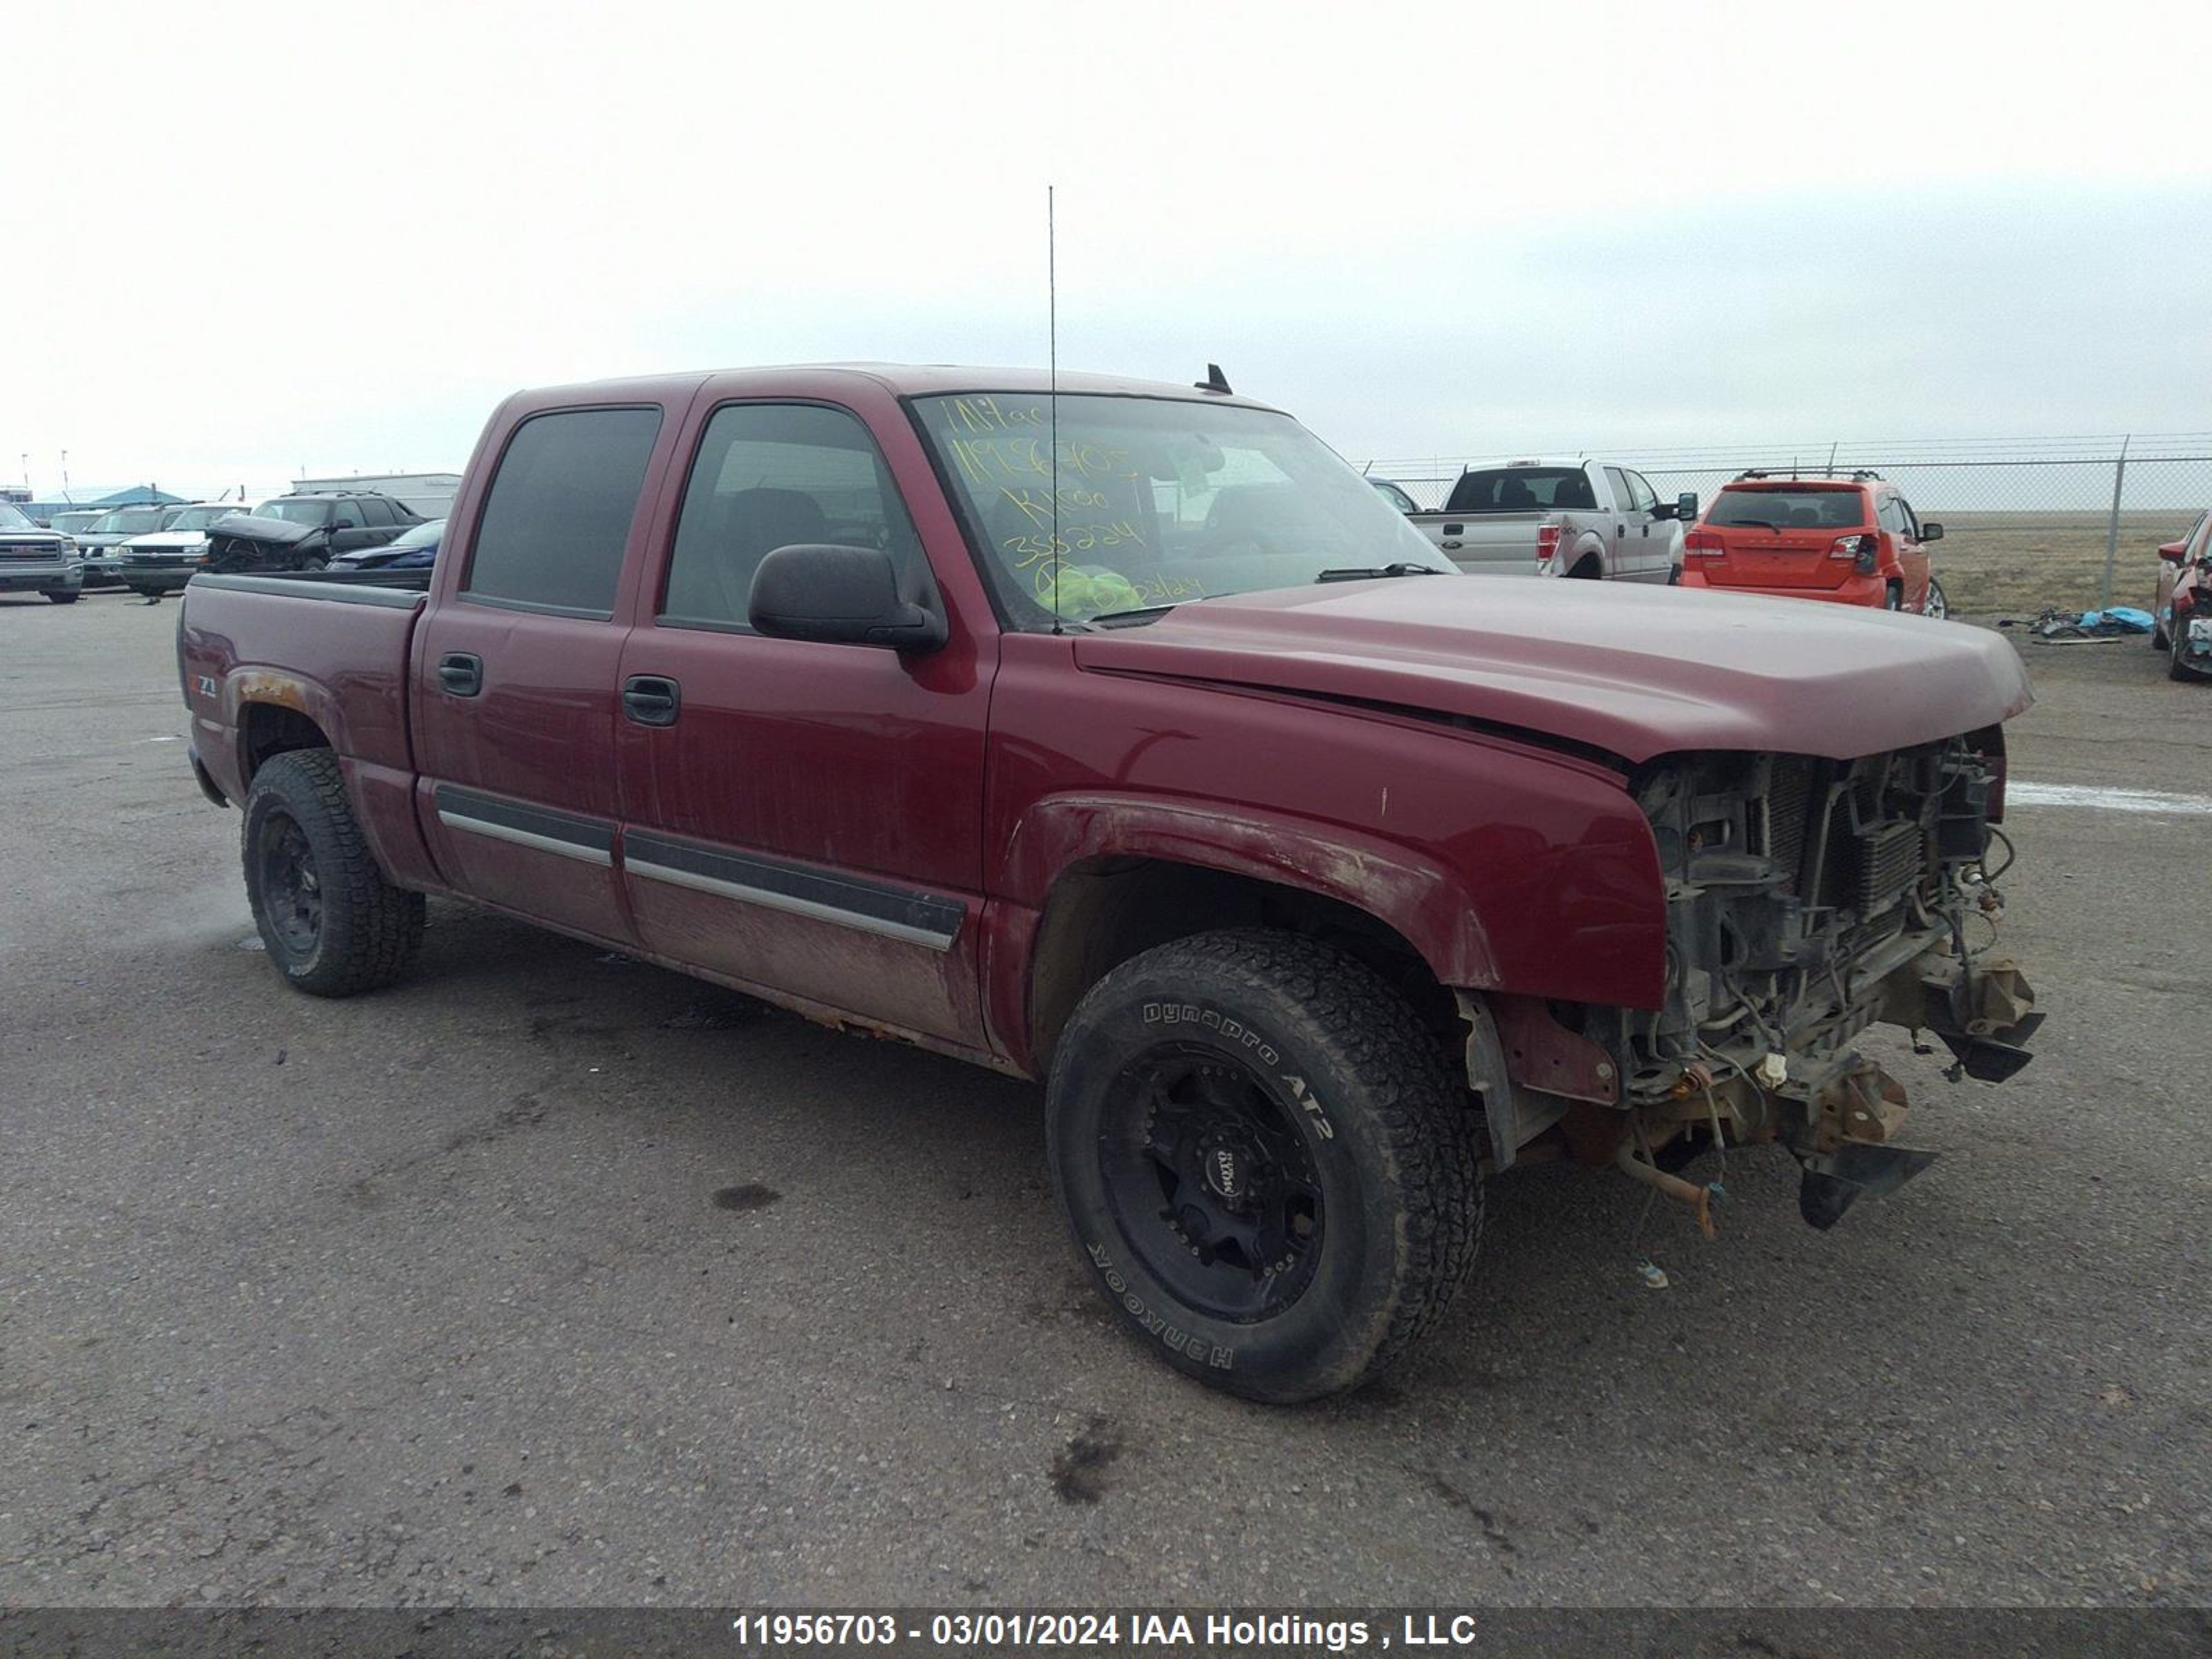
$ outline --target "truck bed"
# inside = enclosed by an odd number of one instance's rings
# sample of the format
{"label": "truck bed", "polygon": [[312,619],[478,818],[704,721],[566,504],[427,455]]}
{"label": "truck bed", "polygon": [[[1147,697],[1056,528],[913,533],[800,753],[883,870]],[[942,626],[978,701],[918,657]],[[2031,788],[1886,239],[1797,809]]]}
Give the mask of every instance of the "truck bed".
{"label": "truck bed", "polygon": [[199,574],[184,589],[179,629],[182,687],[191,712],[193,750],[218,790],[234,802],[244,799],[241,745],[257,736],[244,711],[248,703],[291,711],[314,721],[349,763],[410,771],[407,694],[412,632],[427,597],[428,569],[370,582],[356,574]]}

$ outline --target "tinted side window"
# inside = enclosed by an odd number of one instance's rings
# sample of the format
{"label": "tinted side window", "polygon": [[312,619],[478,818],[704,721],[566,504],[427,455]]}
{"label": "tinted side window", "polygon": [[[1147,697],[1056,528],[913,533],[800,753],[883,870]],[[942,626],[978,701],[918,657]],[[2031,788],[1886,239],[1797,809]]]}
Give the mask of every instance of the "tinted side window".
{"label": "tinted side window", "polygon": [[334,528],[360,528],[363,523],[360,502],[346,501],[335,503],[333,512],[328,521]]}
{"label": "tinted side window", "polygon": [[536,416],[522,422],[508,441],[484,503],[464,592],[474,597],[605,617],[613,610],[625,544],[662,415],[656,406],[562,411]]}
{"label": "tinted side window", "polygon": [[1901,524],[1908,535],[1917,541],[1919,535],[1919,521],[1911,505],[1901,497],[1895,498],[1897,509]]}
{"label": "tinted side window", "polygon": [[395,521],[388,504],[381,500],[368,499],[359,503],[363,518],[368,526],[374,527],[389,526]]}
{"label": "tinted side window", "polygon": [[847,411],[811,404],[736,404],[717,410],[702,434],[678,522],[661,614],[670,620],[746,626],[752,577],[766,554],[787,544],[827,544],[879,548],[891,552],[903,576],[920,565],[919,544],[902,502],[865,425]]}
{"label": "tinted side window", "polygon": [[1879,497],[1877,509],[1877,521],[1881,528],[1894,534],[1902,532],[1905,527],[1900,508],[1899,497],[1886,495]]}

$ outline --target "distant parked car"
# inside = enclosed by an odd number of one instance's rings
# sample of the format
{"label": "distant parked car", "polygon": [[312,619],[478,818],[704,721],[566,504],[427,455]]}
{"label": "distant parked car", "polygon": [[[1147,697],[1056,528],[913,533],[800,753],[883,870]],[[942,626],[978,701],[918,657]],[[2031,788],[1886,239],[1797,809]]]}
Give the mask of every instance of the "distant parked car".
{"label": "distant parked car", "polygon": [[39,526],[12,503],[0,502],[0,592],[39,592],[56,605],[74,603],[82,591],[82,572],[76,543],[66,534]]}
{"label": "distant parked car", "polygon": [[127,539],[167,528],[182,506],[148,505],[120,507],[105,512],[88,530],[76,537],[82,560],[86,586],[119,586],[119,547]]}
{"label": "distant parked car", "polygon": [[398,569],[428,568],[434,563],[446,520],[441,518],[417,525],[384,546],[361,550],[341,555],[328,562],[332,570]]}
{"label": "distant parked car", "polygon": [[1898,489],[1871,471],[1838,476],[1788,476],[1749,471],[1723,487],[1686,541],[1686,586],[1813,599],[1944,617],[1948,603],[1933,576],[1928,545],[1942,538],[1942,526],[1922,522]]}
{"label": "distant parked car", "polygon": [[1391,481],[1370,476],[1366,480],[1394,507],[1401,513],[1410,516],[1420,510],[1417,503],[1401,486]]}
{"label": "distant parked car", "polygon": [[2166,651],[2170,642],[2170,624],[2176,588],[2186,568],[2202,558],[2208,550],[2208,528],[2212,526],[2212,509],[2200,514],[2186,533],[2157,548],[2159,562],[2152,611],[2154,624],[2150,641],[2154,650]]}
{"label": "distant parked car", "polygon": [[211,528],[207,559],[202,568],[210,571],[272,574],[321,570],[334,560],[350,554],[382,547],[425,521],[401,502],[368,491],[277,496],[257,505],[249,514],[234,514]]}
{"label": "distant parked car", "polygon": [[2161,546],[2158,597],[2154,607],[2154,645],[2167,652],[2170,678],[2178,680],[2212,678],[2212,512],[2200,516],[2187,538]]}
{"label": "distant parked car", "polygon": [[1691,493],[1662,503],[1642,475],[1619,465],[1583,459],[1525,459],[1462,472],[1442,511],[1414,511],[1409,520],[1468,574],[1553,576],[1669,583],[1678,580],[1682,563],[1683,525],[1697,516],[1698,497]]}
{"label": "distant parked car", "polygon": [[210,529],[224,519],[242,514],[243,505],[238,502],[197,502],[179,508],[165,529],[127,539],[115,551],[117,573],[124,586],[150,599],[180,589],[195,572],[209,566]]}
{"label": "distant parked car", "polygon": [[84,535],[104,514],[98,509],[58,512],[46,521],[47,527],[76,538]]}

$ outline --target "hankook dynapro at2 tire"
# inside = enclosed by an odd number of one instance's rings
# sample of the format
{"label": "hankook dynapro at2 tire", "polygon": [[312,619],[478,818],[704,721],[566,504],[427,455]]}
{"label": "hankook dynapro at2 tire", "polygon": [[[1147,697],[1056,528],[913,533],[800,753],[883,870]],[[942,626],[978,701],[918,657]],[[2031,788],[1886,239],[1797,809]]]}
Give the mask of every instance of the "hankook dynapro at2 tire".
{"label": "hankook dynapro at2 tire", "polygon": [[338,763],[327,748],[282,752],[264,763],[255,776],[244,808],[241,847],[244,874],[252,910],[270,957],[295,988],[319,996],[343,996],[390,984],[407,970],[419,945],[424,925],[423,896],[391,885],[374,862],[349,805]]}
{"label": "hankook dynapro at2 tire", "polygon": [[1383,980],[1354,957],[1310,938],[1271,931],[1207,933],[1159,946],[1118,967],[1085,994],[1060,1037],[1049,1081],[1048,1146],[1058,1199],[1091,1273],[1133,1334],[1171,1364],[1214,1386],[1257,1400],[1290,1403],[1355,1387],[1378,1373],[1435,1322],[1470,1271],[1480,1238],[1482,1200],[1474,1114],[1439,1042]]}

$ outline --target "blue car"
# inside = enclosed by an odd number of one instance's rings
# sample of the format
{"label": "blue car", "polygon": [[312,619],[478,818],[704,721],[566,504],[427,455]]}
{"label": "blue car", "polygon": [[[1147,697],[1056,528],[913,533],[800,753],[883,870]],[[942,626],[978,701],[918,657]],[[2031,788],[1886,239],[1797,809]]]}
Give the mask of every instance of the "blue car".
{"label": "blue car", "polygon": [[429,568],[435,562],[445,520],[441,519],[416,526],[387,544],[342,554],[330,561],[328,568],[332,570],[354,571]]}

